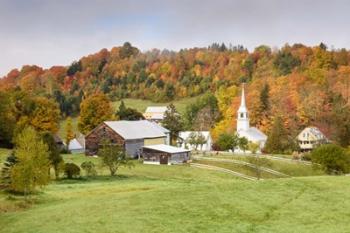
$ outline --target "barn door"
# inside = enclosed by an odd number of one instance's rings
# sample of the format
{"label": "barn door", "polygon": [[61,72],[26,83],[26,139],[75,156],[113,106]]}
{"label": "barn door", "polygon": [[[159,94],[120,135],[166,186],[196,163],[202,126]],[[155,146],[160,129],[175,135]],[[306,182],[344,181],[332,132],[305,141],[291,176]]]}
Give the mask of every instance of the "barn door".
{"label": "barn door", "polygon": [[160,157],[160,164],[168,164],[168,156],[165,154],[161,154]]}

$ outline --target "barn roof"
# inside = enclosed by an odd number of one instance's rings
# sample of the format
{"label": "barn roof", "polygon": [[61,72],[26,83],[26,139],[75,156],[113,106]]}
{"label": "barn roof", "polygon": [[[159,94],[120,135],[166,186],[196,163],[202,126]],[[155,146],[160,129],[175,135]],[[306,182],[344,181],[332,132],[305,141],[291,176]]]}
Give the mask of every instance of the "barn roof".
{"label": "barn roof", "polygon": [[146,120],[141,120],[139,121],[105,121],[104,123],[114,131],[117,133],[126,140],[137,139],[149,138],[153,138],[166,137],[166,133],[170,131],[160,126]]}
{"label": "barn roof", "polygon": [[145,148],[150,149],[163,152],[170,153],[170,154],[179,153],[190,152],[190,150],[180,148],[168,145],[162,144],[157,144],[159,145],[155,145],[143,146],[143,148]]}

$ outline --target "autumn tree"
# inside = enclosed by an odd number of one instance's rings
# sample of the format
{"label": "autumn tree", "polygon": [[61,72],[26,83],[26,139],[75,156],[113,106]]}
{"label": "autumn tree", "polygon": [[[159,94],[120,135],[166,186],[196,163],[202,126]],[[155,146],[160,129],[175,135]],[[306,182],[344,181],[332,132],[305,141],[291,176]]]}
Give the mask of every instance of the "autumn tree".
{"label": "autumn tree", "polygon": [[42,97],[38,97],[34,99],[35,106],[30,123],[37,131],[39,131],[43,132],[48,131],[52,133],[56,133],[58,131],[59,127],[59,121],[60,113],[59,108],[56,102],[50,99],[49,99]]}
{"label": "autumn tree", "polygon": [[16,139],[15,155],[16,155],[18,161],[12,169],[11,176],[11,188],[13,191],[20,192],[26,195],[34,191],[37,187],[41,187],[48,184],[50,179],[48,172],[50,166],[50,162],[48,158],[49,150],[48,152],[48,147],[43,141],[38,134],[32,127],[28,127],[21,132]]}
{"label": "autumn tree", "polygon": [[81,132],[85,134],[92,130],[104,121],[113,119],[113,110],[110,102],[108,98],[103,94],[99,93],[88,97],[81,102],[80,109],[80,114],[78,122],[78,127]]}
{"label": "autumn tree", "polygon": [[237,144],[241,151],[242,150],[245,154],[245,152],[248,148],[248,144],[249,142],[247,138],[245,137],[238,137]]}
{"label": "autumn tree", "polygon": [[217,140],[216,143],[219,147],[221,151],[222,150],[225,151],[230,150],[234,151],[238,144],[238,136],[234,133],[224,133],[220,135]]}
{"label": "autumn tree", "polygon": [[170,104],[165,112],[163,122],[162,120],[162,125],[167,129],[170,131],[170,135],[172,144],[176,144],[175,143],[178,137],[179,132],[183,129],[183,122],[181,116],[177,111],[174,105],[172,104]]}

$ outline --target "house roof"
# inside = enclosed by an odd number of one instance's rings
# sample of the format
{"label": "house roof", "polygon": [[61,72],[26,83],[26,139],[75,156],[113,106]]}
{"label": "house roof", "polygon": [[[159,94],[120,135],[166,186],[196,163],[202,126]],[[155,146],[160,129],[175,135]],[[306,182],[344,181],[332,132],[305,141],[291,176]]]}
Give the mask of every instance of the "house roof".
{"label": "house roof", "polygon": [[145,112],[148,113],[164,113],[167,109],[167,107],[165,106],[151,106],[147,107],[147,108]]}
{"label": "house roof", "polygon": [[[326,136],[316,127],[311,126],[306,128],[302,131],[299,133],[298,138],[300,140],[304,139],[309,140],[327,140]],[[306,137],[303,136],[304,133],[306,133]]]}
{"label": "house roof", "polygon": [[248,140],[249,141],[255,142],[260,141],[265,141],[267,140],[267,136],[265,134],[255,127],[251,127],[247,130],[242,130],[238,131],[239,136],[242,137],[246,137]]}
{"label": "house roof", "polygon": [[143,148],[145,148],[150,149],[163,152],[170,153],[170,154],[179,153],[190,152],[190,150],[180,148],[168,145],[162,144],[157,144],[159,145],[155,145],[143,146]]}
{"label": "house roof", "polygon": [[149,138],[153,138],[166,137],[166,135],[167,129],[146,120],[140,120],[138,121],[105,121],[104,123],[114,131],[117,133],[126,140],[136,139]]}
{"label": "house roof", "polygon": [[184,140],[187,140],[191,134],[192,133],[198,134],[201,133],[207,140],[210,136],[210,132],[208,131],[183,131],[179,133],[179,137]]}
{"label": "house roof", "polygon": [[82,144],[81,146],[81,143],[75,138],[73,139],[69,142],[69,144],[68,149],[71,150],[85,149],[84,148]]}

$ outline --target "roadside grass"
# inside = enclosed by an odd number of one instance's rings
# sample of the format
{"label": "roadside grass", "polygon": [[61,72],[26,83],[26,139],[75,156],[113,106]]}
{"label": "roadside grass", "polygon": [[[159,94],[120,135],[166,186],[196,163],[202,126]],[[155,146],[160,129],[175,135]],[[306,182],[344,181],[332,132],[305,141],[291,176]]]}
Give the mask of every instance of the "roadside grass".
{"label": "roadside grass", "polygon": [[[349,177],[343,176],[322,176],[276,179],[268,179],[260,181],[249,181],[236,178],[228,174],[181,165],[177,166],[144,165],[135,161],[135,165],[133,169],[121,168],[118,172],[118,177],[109,177],[107,169],[98,167],[99,176],[92,178],[86,178],[71,180],[64,179],[55,181],[32,196],[29,203],[23,201],[20,197],[0,192],[0,232],[33,233],[67,232],[71,233],[90,232],[274,232],[290,233],[295,232],[348,232],[350,225],[348,220],[350,216],[350,194]],[[92,161],[96,164],[100,164],[99,158],[89,157],[79,154],[77,155],[63,155],[66,162],[73,162],[79,165],[86,160]]]}

